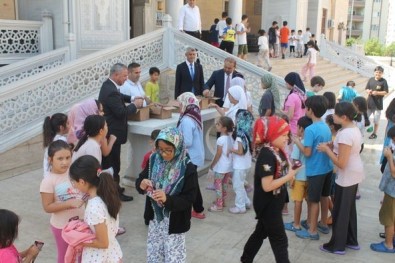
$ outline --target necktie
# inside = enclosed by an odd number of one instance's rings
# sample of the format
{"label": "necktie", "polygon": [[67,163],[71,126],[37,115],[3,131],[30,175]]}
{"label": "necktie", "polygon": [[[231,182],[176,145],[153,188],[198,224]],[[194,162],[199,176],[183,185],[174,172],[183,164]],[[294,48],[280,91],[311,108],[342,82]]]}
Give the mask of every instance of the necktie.
{"label": "necktie", "polygon": [[194,70],[193,63],[190,63],[190,74],[193,81],[194,78]]}
{"label": "necktie", "polygon": [[230,87],[230,81],[231,75],[229,74],[227,74],[227,77],[225,87],[225,92],[224,96],[225,98],[227,94]]}

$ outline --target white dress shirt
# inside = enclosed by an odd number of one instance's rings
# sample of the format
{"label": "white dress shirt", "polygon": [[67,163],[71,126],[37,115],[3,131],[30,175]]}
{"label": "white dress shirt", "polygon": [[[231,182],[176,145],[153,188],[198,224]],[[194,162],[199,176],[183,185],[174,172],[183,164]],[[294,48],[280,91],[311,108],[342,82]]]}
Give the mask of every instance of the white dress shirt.
{"label": "white dress shirt", "polygon": [[[137,96],[145,98],[145,93],[140,82],[135,83],[128,79],[127,79],[124,84],[120,87],[120,92],[123,94],[131,96],[131,100],[133,103],[134,97],[136,97]],[[144,99],[143,103],[143,107],[146,107],[147,105],[146,101]]]}
{"label": "white dress shirt", "polygon": [[193,8],[188,5],[190,4],[186,4],[180,9],[179,16],[179,30],[188,31],[197,31],[201,32],[201,20],[199,7],[195,5]]}

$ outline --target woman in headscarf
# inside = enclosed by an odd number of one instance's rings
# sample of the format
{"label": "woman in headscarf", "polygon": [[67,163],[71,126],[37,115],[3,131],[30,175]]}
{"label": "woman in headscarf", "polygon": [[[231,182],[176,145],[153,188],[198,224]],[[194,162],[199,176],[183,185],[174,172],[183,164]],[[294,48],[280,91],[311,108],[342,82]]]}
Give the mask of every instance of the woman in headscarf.
{"label": "woman in headscarf", "polygon": [[[183,135],[184,139],[185,146],[187,150],[192,163],[197,167],[202,167],[204,163],[205,156],[203,138],[203,127],[200,109],[199,106],[199,102],[193,93],[189,92],[184,92],[186,93],[181,94],[177,99],[180,104],[180,118],[177,124],[177,127]],[[192,216],[199,219],[203,219],[205,218],[202,195],[198,187],[197,192],[196,199],[193,204]]]}
{"label": "woman in headscarf", "polygon": [[284,110],[283,108],[284,113],[288,116],[291,132],[293,135],[297,135],[297,122],[299,118],[305,115],[305,98],[306,100],[305,92],[305,88],[303,83],[298,73],[292,72],[286,75],[284,79],[287,87],[290,91],[290,92],[285,100],[284,105]]}
{"label": "woman in headscarf", "polygon": [[288,253],[288,241],[285,231],[281,212],[285,201],[285,183],[293,179],[298,170],[289,169],[289,162],[284,150],[288,142],[288,135],[290,128],[286,121],[277,116],[271,116],[258,119],[255,125],[253,135],[255,145],[259,145],[262,147],[257,158],[254,179],[254,189],[253,204],[256,215],[257,223],[256,228],[245,245],[241,261],[251,263],[258,252],[262,244],[264,239],[268,237],[275,257],[276,262],[289,262]]}
{"label": "woman in headscarf", "polygon": [[[68,140],[68,143],[75,145],[79,142],[77,141],[82,138],[84,134],[84,128],[83,130],[85,120],[88,116],[93,115],[99,115],[104,116],[103,108],[102,104],[98,100],[92,99],[86,99],[80,103],[73,106],[70,110],[68,116],[69,125],[70,127],[67,140]],[[111,134],[101,142],[101,150],[103,156],[107,156],[111,151],[112,147],[116,140],[116,136]]]}
{"label": "woman in headscarf", "polygon": [[261,79],[261,86],[265,91],[261,99],[258,111],[260,116],[272,116],[276,111],[280,111],[281,110],[280,99],[280,93],[277,87],[277,84],[275,79],[272,75],[268,74],[265,74]]}
{"label": "woman in headscarf", "polygon": [[195,200],[196,192],[198,185],[198,179],[195,165],[191,162],[187,152],[182,134],[177,128],[171,127],[161,130],[155,142],[157,151],[150,156],[149,163],[136,181],[136,188],[140,194],[147,194],[150,198],[150,205],[147,210],[150,219],[147,242],[147,263],[176,262],[186,262],[186,253],[185,234],[190,228],[191,210],[193,201]]}
{"label": "woman in headscarf", "polygon": [[220,108],[217,104],[210,103],[210,107],[215,107],[218,112],[219,112],[221,116],[226,116],[231,118],[234,123],[235,121],[235,117],[238,110],[241,109],[247,110],[247,99],[244,87],[238,86],[231,86],[228,91],[227,97],[228,97],[230,103],[229,105],[225,105],[226,100],[224,103],[224,108]]}

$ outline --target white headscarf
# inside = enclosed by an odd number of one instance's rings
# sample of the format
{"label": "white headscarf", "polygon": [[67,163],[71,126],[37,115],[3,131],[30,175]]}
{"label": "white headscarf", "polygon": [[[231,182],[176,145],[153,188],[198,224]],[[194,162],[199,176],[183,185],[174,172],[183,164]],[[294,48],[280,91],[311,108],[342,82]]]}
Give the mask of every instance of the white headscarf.
{"label": "white headscarf", "polygon": [[235,121],[235,116],[237,112],[238,109],[242,109],[247,110],[247,101],[246,94],[243,87],[239,86],[232,86],[228,91],[231,96],[236,100],[239,102],[234,105],[232,103],[231,106],[225,115],[231,118],[232,118],[233,121]]}
{"label": "white headscarf", "polygon": [[243,78],[239,77],[235,77],[230,81],[230,85],[231,87],[234,86],[239,86],[243,88],[245,87],[245,80]]}

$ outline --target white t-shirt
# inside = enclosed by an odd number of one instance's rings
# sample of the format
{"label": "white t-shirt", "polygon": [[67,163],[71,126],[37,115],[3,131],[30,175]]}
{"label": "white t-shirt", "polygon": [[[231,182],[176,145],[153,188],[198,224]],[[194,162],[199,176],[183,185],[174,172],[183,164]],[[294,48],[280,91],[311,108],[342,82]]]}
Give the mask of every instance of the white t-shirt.
{"label": "white t-shirt", "polygon": [[321,119],[325,124],[326,122],[326,118],[327,116],[332,114],[333,116],[334,112],[334,109],[327,109],[323,116],[322,115]]}
{"label": "white t-shirt", "polygon": [[306,31],[303,35],[303,42],[306,43],[310,40],[311,35],[312,35],[310,31]]}
{"label": "white t-shirt", "polygon": [[364,137],[365,127],[365,118],[363,114],[361,116],[361,120],[360,122],[354,121],[354,122],[359,129],[361,133],[362,137]]}
{"label": "white t-shirt", "polygon": [[268,38],[265,36],[260,36],[258,39],[259,50],[267,50],[269,49]]}
{"label": "white t-shirt", "polygon": [[300,41],[296,41],[296,44],[299,46],[303,46],[304,44],[303,40],[303,36],[301,35],[297,35],[296,34],[295,39]]}
{"label": "white t-shirt", "polygon": [[218,161],[214,167],[213,166],[213,171],[219,173],[225,173],[232,172],[232,155],[228,153],[233,144],[233,140],[231,136],[221,135],[217,140],[217,147],[222,145],[222,153]]}
{"label": "white t-shirt", "polygon": [[[247,169],[251,168],[252,158],[249,148],[248,147],[246,154],[243,155],[233,154],[233,169]],[[233,145],[233,150],[237,150],[238,149],[238,145],[239,141],[241,143],[242,141],[240,137],[237,137]]]}
{"label": "white t-shirt", "polygon": [[289,42],[290,46],[296,46],[296,41],[297,43],[296,39],[296,35],[291,35],[289,38]]}
{"label": "white t-shirt", "polygon": [[105,223],[107,227],[107,231],[109,243],[108,249],[93,248],[89,247],[84,247],[82,255],[82,262],[92,263],[101,262],[121,262],[122,257],[122,253],[120,245],[115,237],[119,227],[119,215],[116,220],[110,216],[106,205],[100,197],[96,196],[88,201],[86,208],[84,217],[84,221],[88,224],[93,233],[95,233],[95,229],[94,226],[101,223]]}
{"label": "white t-shirt", "polygon": [[[143,88],[140,82],[135,83],[128,79],[127,79],[124,84],[120,87],[120,93],[127,95],[132,97],[131,100],[133,101],[134,99],[133,97],[136,96],[144,97],[145,95],[144,89]],[[143,107],[146,107],[147,105],[145,99],[143,102]]]}
{"label": "white t-shirt", "polygon": [[362,161],[359,153],[361,148],[362,138],[361,134],[358,127],[353,127],[349,128],[345,128],[339,130],[334,141],[334,153],[338,154],[339,150],[339,144],[343,144],[351,146],[351,149],[349,159],[346,165],[343,169],[338,168],[337,173],[337,177],[335,182],[342,187],[346,187],[354,185],[360,183],[364,178],[364,169]]}
{"label": "white t-shirt", "polygon": [[[48,148],[47,146],[44,150],[43,168],[43,176],[45,177],[50,171],[50,166],[48,160]],[[67,138],[66,136],[57,134],[52,141],[61,140],[67,143]]]}
{"label": "white t-shirt", "polygon": [[236,31],[243,32],[243,34],[238,34],[237,36],[239,46],[240,45],[248,44],[247,43],[247,34],[245,26],[243,23],[238,23],[236,27]]}
{"label": "white t-shirt", "polygon": [[86,155],[90,155],[96,158],[99,162],[100,164],[102,161],[102,152],[100,146],[100,145],[96,140],[92,138],[88,138],[86,142],[79,148],[77,152],[73,152],[72,161],[73,162],[80,157]]}
{"label": "white t-shirt", "polygon": [[[222,36],[223,33],[225,28],[226,28],[226,22],[225,20],[221,20],[217,23],[216,30],[220,33],[218,34]],[[219,42],[222,42],[222,38],[219,38]]]}

